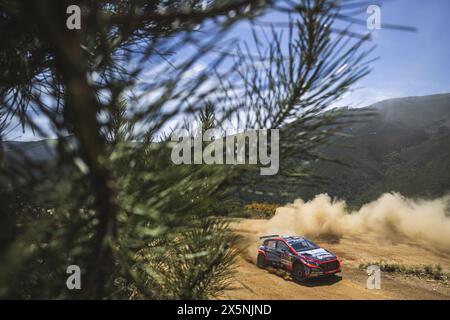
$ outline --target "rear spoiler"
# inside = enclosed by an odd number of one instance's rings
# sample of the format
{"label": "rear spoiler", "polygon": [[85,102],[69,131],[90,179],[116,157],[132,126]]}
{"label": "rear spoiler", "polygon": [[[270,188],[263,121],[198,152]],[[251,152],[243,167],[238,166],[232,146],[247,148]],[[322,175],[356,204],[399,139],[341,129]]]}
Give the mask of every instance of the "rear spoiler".
{"label": "rear spoiler", "polygon": [[263,239],[275,237],[279,237],[279,235],[267,235],[265,236],[261,236],[260,239]]}

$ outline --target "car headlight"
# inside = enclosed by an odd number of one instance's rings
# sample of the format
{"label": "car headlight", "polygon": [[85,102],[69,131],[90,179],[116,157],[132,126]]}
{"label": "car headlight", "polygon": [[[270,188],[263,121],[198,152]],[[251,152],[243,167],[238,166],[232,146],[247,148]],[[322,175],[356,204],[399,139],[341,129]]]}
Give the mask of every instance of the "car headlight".
{"label": "car headlight", "polygon": [[318,267],[320,267],[320,265],[316,262],[309,260],[305,260],[305,263],[311,266]]}

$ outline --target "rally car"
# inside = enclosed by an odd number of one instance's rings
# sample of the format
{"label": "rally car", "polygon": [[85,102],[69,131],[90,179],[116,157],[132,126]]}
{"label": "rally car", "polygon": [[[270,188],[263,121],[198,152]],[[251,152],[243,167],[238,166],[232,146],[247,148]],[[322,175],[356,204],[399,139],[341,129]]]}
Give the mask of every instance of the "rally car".
{"label": "rally car", "polygon": [[295,280],[302,282],[311,277],[324,276],[335,274],[341,271],[341,264],[336,255],[329,251],[320,247],[310,240],[304,237],[294,236],[287,236],[272,235],[259,237],[264,240],[262,244],[258,249],[257,262],[258,267],[264,268],[270,265],[277,268],[282,268],[290,271]]}

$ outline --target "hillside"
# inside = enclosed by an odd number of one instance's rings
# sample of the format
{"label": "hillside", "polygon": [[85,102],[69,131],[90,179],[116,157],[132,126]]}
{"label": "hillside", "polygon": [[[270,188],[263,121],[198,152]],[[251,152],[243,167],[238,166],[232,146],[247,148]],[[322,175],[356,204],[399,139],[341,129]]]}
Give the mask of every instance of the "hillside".
{"label": "hillside", "polygon": [[[333,139],[332,144],[322,152],[325,157],[339,160],[348,166],[343,166],[332,162],[324,161],[314,163],[312,169],[315,174],[329,178],[329,183],[314,187],[306,187],[300,179],[297,183],[287,185],[272,177],[259,178],[255,187],[257,192],[251,195],[245,194],[240,196],[246,203],[254,200],[278,203],[286,203],[298,198],[308,200],[320,193],[327,193],[333,197],[344,199],[353,207],[376,199],[385,192],[395,191],[410,197],[435,197],[450,193],[450,94],[393,99],[380,102],[361,110],[375,110],[376,115],[348,126],[342,131],[350,137],[339,136]],[[5,149],[9,159],[15,159],[14,154],[20,152],[37,161],[50,164],[54,156],[54,140],[30,142],[5,142]]]}
{"label": "hillside", "polygon": [[[310,174],[327,178],[327,182],[314,186],[306,186],[304,178],[287,182],[281,177],[253,177],[258,181],[250,192],[242,191],[240,197],[245,202],[265,202],[283,204],[299,198],[310,201],[316,194],[327,193],[332,197],[345,200],[354,209],[377,198],[384,193],[394,191],[409,197],[433,198],[448,194],[450,190],[450,93],[430,96],[401,98],[382,101],[370,106],[358,109],[350,109],[344,112],[344,116],[351,115],[354,123],[345,126],[340,132],[345,134],[331,138],[331,144],[319,151],[324,158],[337,160],[344,165],[329,161],[317,161],[310,164]],[[279,160],[294,162],[292,158]]]}
{"label": "hillside", "polygon": [[410,197],[432,197],[441,196],[450,192],[450,94],[429,96],[402,98],[383,101],[370,106],[377,113],[368,120],[351,125],[344,130],[350,137],[335,138],[333,144],[323,152],[326,157],[339,160],[348,165],[347,167],[329,162],[319,162],[313,166],[314,173],[327,177],[331,181],[326,185],[318,187],[291,186],[291,198],[301,197],[309,200],[316,194],[325,192],[334,197],[345,199],[352,205],[357,206],[376,199],[384,192],[396,191]]}

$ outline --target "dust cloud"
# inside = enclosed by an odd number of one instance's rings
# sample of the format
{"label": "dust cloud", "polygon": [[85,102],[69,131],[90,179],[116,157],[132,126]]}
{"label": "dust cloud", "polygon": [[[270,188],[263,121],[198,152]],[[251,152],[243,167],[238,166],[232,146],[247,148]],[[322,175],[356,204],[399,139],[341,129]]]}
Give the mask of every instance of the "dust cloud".
{"label": "dust cloud", "polygon": [[406,198],[396,193],[386,193],[377,200],[363,206],[357,211],[348,211],[345,201],[335,200],[325,194],[318,195],[312,200],[306,202],[300,199],[291,204],[278,208],[275,214],[270,220],[255,222],[245,227],[255,235],[274,234],[304,235],[310,237],[336,241],[347,235],[358,235],[372,232],[381,238],[391,241],[408,241],[421,242],[431,249],[437,249],[446,252],[450,252],[450,217],[449,212],[450,196],[432,200],[414,200]]}

